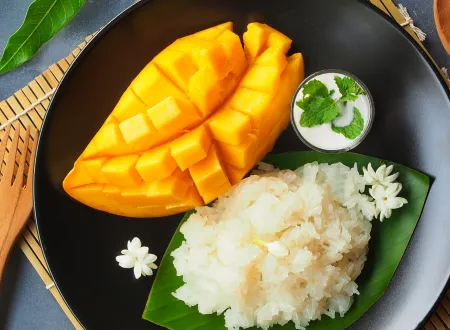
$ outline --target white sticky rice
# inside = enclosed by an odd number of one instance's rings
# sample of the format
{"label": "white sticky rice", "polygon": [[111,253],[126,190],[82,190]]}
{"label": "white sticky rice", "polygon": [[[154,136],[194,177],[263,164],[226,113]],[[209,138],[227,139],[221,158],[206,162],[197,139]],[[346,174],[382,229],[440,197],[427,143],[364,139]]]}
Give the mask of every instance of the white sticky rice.
{"label": "white sticky rice", "polygon": [[[264,164],[261,169],[269,172],[250,176],[217,200],[212,207],[200,207],[180,229],[186,239],[179,248],[172,253],[177,274],[183,278],[185,284],[172,294],[190,306],[197,306],[201,314],[223,313],[226,327],[231,330],[256,326],[266,329],[275,324],[283,325],[292,320],[297,329],[303,329],[312,321],[320,318],[324,314],[334,318],[336,314],[343,316],[351,306],[354,294],[359,294],[355,280],[360,274],[366,260],[372,218],[375,212],[366,195],[362,194],[365,188],[365,181],[356,168],[350,168],[340,164],[324,164],[310,163],[292,172],[288,170],[278,171]],[[278,242],[290,251],[288,256],[280,257],[273,255],[262,242]]]}

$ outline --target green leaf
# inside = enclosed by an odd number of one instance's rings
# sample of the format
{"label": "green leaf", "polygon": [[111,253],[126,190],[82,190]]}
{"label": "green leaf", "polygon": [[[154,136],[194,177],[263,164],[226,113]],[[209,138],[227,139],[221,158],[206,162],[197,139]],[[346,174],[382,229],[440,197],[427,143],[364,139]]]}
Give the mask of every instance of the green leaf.
{"label": "green leaf", "polygon": [[[399,210],[394,210],[392,217],[381,223],[377,220],[372,221],[373,226],[369,246],[368,259],[360,276],[357,280],[358,288],[360,295],[356,297],[352,306],[343,318],[337,316],[334,320],[324,315],[320,321],[312,322],[306,330],[342,330],[348,327],[362,315],[379,299],[386,289],[404,253],[421,214],[427,195],[430,183],[429,178],[422,173],[398,164],[394,164],[396,172],[400,173],[399,182],[403,184],[402,196],[408,200],[408,204]],[[143,318],[172,330],[225,330],[223,316],[214,315],[201,315],[196,307],[189,307],[172,296],[173,292],[183,284],[182,278],[177,276],[170,253],[180,246],[183,240],[183,235],[177,230],[161,262],[143,314]],[[359,170],[370,162],[375,168],[384,163],[388,165],[393,163],[370,157],[353,153],[337,154],[326,154],[314,152],[293,152],[266,156],[264,161],[272,164],[281,169],[295,169],[307,163],[317,161],[321,163],[330,163],[341,162],[349,166],[357,163]],[[276,326],[270,329],[296,330],[292,322],[282,326]],[[189,212],[183,219],[180,225],[190,216]]]}
{"label": "green leaf", "polygon": [[329,94],[327,87],[321,81],[314,79],[305,84],[303,88],[303,96],[307,96],[308,95],[311,97],[327,97]]}
{"label": "green leaf", "polygon": [[332,130],[337,133],[344,135],[347,138],[353,140],[357,138],[362,132],[364,128],[364,120],[358,108],[354,107],[353,110],[353,118],[349,125],[343,127],[339,127],[332,124]]}
{"label": "green leaf", "polygon": [[309,103],[308,110],[303,112],[300,119],[300,125],[303,127],[311,127],[331,122],[333,120],[339,115],[339,107],[335,101],[329,97],[324,98],[316,98]]}
{"label": "green leaf", "polygon": [[0,74],[7,72],[21,65],[32,57],[41,47],[46,42],[59,32],[74,16],[84,4],[86,0],[34,0],[29,7],[21,27],[9,38],[2,56],[0,59]]}
{"label": "green leaf", "polygon": [[359,95],[364,95],[366,94],[364,90],[356,83],[356,81],[348,77],[344,77],[342,78],[336,75],[334,79],[337,85],[342,96],[340,100],[341,101],[356,101]]}

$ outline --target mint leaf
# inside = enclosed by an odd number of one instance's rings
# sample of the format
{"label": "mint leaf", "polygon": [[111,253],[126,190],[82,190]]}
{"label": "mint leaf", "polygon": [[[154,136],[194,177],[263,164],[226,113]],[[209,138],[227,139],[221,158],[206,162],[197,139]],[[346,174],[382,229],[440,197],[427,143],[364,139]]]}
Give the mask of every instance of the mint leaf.
{"label": "mint leaf", "polygon": [[332,98],[328,97],[326,98],[315,98],[309,103],[308,110],[303,112],[300,119],[300,125],[303,127],[311,127],[322,124],[331,122],[333,120],[338,116],[339,112],[339,107],[335,101]]}
{"label": "mint leaf", "polygon": [[335,90],[333,89],[329,91],[329,96],[332,96],[335,92]]}
{"label": "mint leaf", "polygon": [[342,95],[340,101],[356,101],[359,95],[364,95],[366,94],[364,90],[352,79],[348,77],[344,77],[342,78],[336,75],[334,79],[338,87],[340,92]]}
{"label": "mint leaf", "polygon": [[303,88],[303,93],[304,99],[309,96],[310,98],[321,97],[328,97],[328,89],[321,81],[317,80],[312,80],[305,84]]}
{"label": "mint leaf", "polygon": [[348,125],[344,127],[338,127],[333,124],[332,125],[332,130],[337,133],[343,135],[347,138],[353,140],[357,138],[362,132],[364,128],[364,120],[358,108],[354,107],[353,112],[353,118],[349,125]]}

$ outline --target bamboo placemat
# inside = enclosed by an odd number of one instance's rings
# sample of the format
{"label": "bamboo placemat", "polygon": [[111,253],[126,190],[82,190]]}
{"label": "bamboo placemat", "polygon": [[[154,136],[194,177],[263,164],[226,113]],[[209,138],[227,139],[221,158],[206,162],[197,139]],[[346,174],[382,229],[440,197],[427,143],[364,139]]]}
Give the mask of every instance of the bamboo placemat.
{"label": "bamboo placemat", "polygon": [[[95,34],[86,37],[87,38],[65,58],[54,64],[37,77],[26,86],[5,100],[0,101],[0,130],[7,122],[13,122],[13,129],[20,125],[24,128],[29,125],[39,131],[50,101],[55,90],[70,65]],[[31,218],[18,242],[19,245],[42,279],[46,287],[55,298],[77,330],[83,328],[66,304],[54,285],[41,249],[34,218]],[[450,290],[448,290],[424,327],[427,330],[437,330],[450,329]],[[400,24],[405,23],[405,19],[391,0],[370,0],[373,4],[395,19]],[[422,47],[427,54],[431,57],[409,25],[404,27]],[[3,172],[4,162],[1,166],[1,172]],[[3,137],[3,130],[0,134]],[[23,143],[23,140],[18,143]]]}

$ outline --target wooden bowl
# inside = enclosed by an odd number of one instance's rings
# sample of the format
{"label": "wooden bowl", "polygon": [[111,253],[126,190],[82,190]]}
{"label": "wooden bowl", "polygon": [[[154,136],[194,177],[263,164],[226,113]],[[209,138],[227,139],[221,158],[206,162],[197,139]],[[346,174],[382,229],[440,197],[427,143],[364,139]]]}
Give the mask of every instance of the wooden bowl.
{"label": "wooden bowl", "polygon": [[443,45],[449,55],[450,53],[450,0],[434,0],[434,17],[438,33]]}

